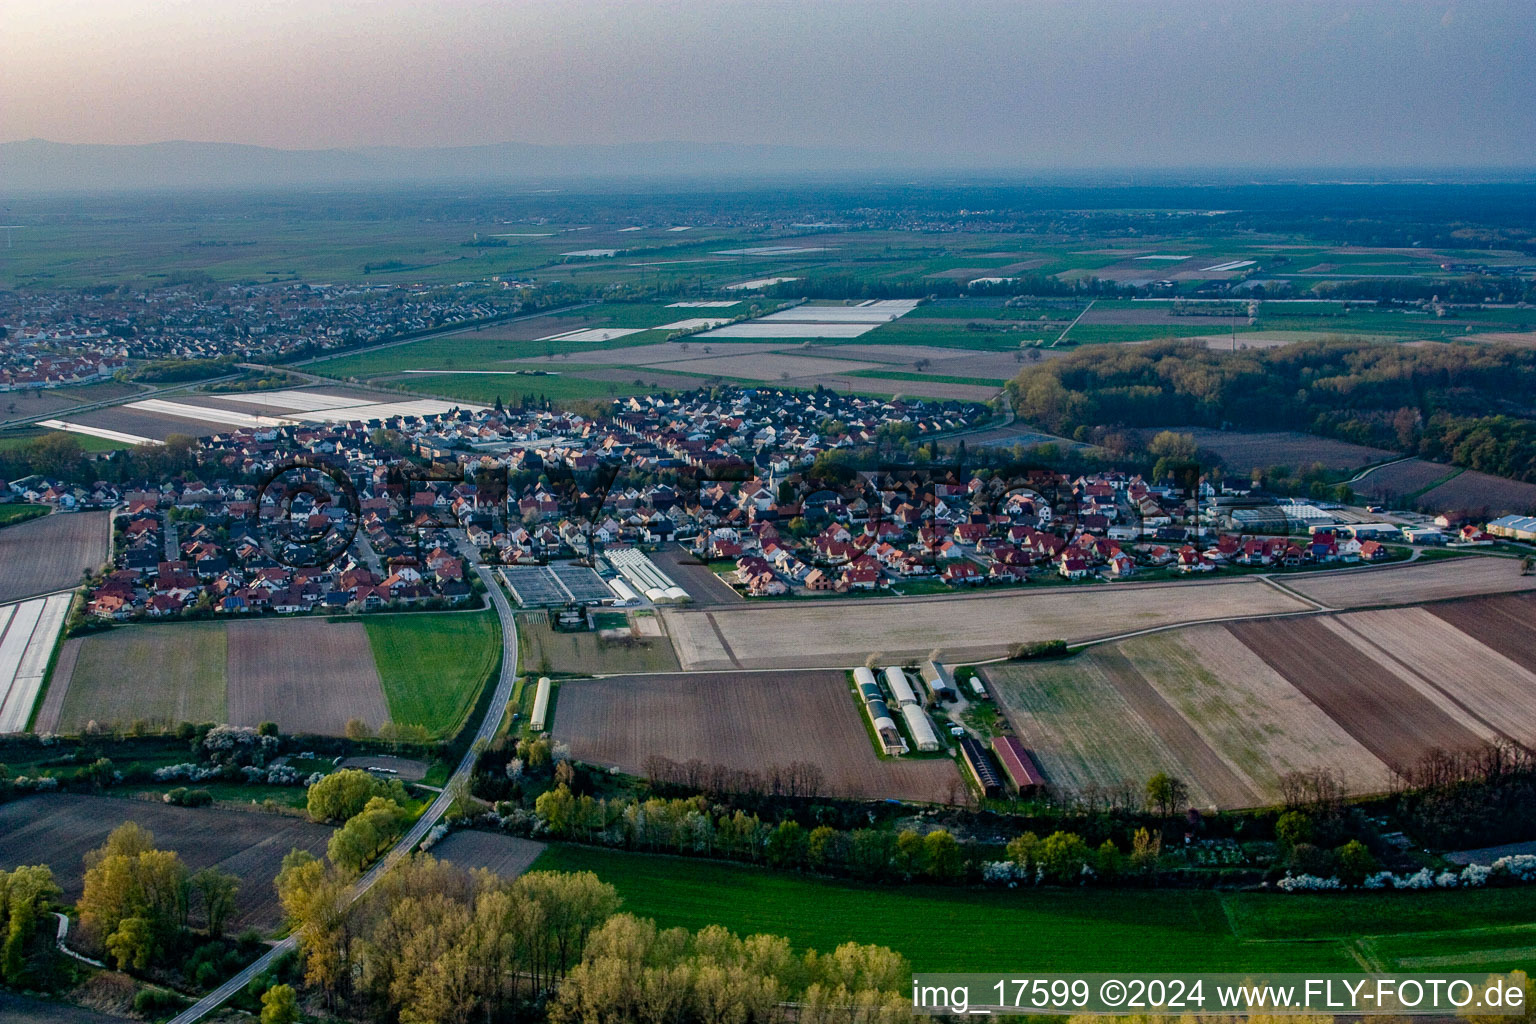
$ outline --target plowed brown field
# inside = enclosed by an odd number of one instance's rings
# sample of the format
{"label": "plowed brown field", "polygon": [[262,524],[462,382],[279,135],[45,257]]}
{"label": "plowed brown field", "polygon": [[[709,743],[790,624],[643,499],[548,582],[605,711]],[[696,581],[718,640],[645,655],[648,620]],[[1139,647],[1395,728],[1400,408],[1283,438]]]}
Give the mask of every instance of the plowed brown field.
{"label": "plowed brown field", "polygon": [[1398,677],[1317,619],[1296,619],[1283,622],[1254,621],[1230,625],[1233,634],[1341,725],[1346,732],[1391,767],[1411,765],[1431,748],[1466,749],[1478,745],[1483,738],[1457,722]]}
{"label": "plowed brown field", "polygon": [[154,833],[157,847],[176,851],[192,871],[211,866],[240,876],[237,914],[230,926],[231,934],[250,926],[266,930],[277,927],[281,915],[272,884],[285,854],[298,847],[322,857],[332,829],[293,817],[207,808],[194,810],[145,801],[70,794],[35,795],[0,805],[0,868],[47,863],[69,903],[79,898],[83,884],[83,854],[101,845],[115,827],[131,819]]}
{"label": "plowed brown field", "polygon": [[228,628],[228,716],[230,724],[254,726],[265,720],[275,721],[284,732],[340,735],[349,719],[359,718],[375,730],[390,718],[367,634],[362,623],[331,624],[321,619],[291,619],[287,620],[231,622]]}
{"label": "plowed brown field", "polygon": [[1438,604],[1428,607],[1432,613],[1528,670],[1536,673],[1536,595],[1524,594],[1483,598]]}
{"label": "plowed brown field", "polygon": [[567,681],[560,687],[554,729],[556,739],[569,745],[573,757],[639,774],[646,757],[657,754],[682,763],[693,759],[741,770],[764,770],[767,766],[809,761],[821,766],[829,795],[863,799],[892,798],[936,802],[959,798],[965,791],[954,764],[949,759],[882,760],[877,757],[842,671],[804,671],[761,673],[702,673],[619,677]]}

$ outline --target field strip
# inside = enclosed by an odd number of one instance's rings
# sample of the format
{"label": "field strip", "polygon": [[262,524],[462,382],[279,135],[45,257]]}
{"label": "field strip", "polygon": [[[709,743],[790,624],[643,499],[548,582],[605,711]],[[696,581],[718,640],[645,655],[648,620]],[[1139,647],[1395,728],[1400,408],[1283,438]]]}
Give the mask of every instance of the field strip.
{"label": "field strip", "polygon": [[46,603],[41,599],[33,599],[15,606],[15,611],[0,642],[0,689],[0,706],[6,702],[20,668],[23,656]]}
{"label": "field strip", "polygon": [[295,422],[288,418],[258,416],[228,410],[157,399],[126,403],[125,408],[193,421],[251,428],[284,426]]}
{"label": "field strip", "polygon": [[33,731],[40,735],[57,732],[64,703],[84,638],[76,637],[66,640],[63,644],[46,697],[34,724]]}
{"label": "field strip", "polygon": [[58,594],[46,598],[37,624],[32,633],[0,713],[0,733],[12,733],[25,731],[52,656],[53,650],[73,598],[73,594]]}
{"label": "field strip", "polygon": [[[1470,728],[1514,742],[1528,744],[1536,733],[1536,720],[1522,713],[1527,693],[1536,691],[1536,677],[1448,626],[1421,609],[1407,609],[1423,616],[1396,622],[1390,620],[1401,612],[1364,612],[1339,617],[1338,630],[1349,631],[1375,660],[1396,672],[1403,680]],[[1508,722],[1511,715],[1519,721]],[[1504,725],[1514,725],[1513,732]]]}
{"label": "field strip", "polygon": [[1288,772],[1331,768],[1341,773],[1351,793],[1380,793],[1389,790],[1392,776],[1388,768],[1223,626],[1199,626],[1136,639],[1118,646],[1145,678],[1191,725],[1217,754],[1266,801],[1280,801],[1279,778]]}
{"label": "field strip", "polygon": [[1400,969],[1411,969],[1472,966],[1507,962],[1536,961],[1536,946],[1525,946],[1471,951],[1441,955],[1397,958],[1395,962]]}
{"label": "field strip", "polygon": [[38,426],[135,445],[163,445],[163,441],[134,434],[55,419],[38,421]]}
{"label": "field strip", "polygon": [[1324,617],[1246,622],[1230,628],[1232,634],[1339,724],[1348,734],[1386,764],[1395,767],[1413,764],[1428,750],[1437,747],[1454,750],[1474,748],[1487,738],[1459,721],[1357,645],[1352,636]]}
{"label": "field strip", "polygon": [[1536,600],[1516,596],[1481,598],[1477,600],[1435,605],[1428,609],[1433,614],[1531,672],[1536,672]]}
{"label": "field strip", "polygon": [[1246,784],[1191,725],[1146,679],[1131,661],[1119,650],[1105,649],[1098,653],[1106,668],[1106,678],[1136,714],[1152,728],[1169,748],[1174,750],[1218,806],[1227,807],[1255,806],[1261,802],[1259,794]]}

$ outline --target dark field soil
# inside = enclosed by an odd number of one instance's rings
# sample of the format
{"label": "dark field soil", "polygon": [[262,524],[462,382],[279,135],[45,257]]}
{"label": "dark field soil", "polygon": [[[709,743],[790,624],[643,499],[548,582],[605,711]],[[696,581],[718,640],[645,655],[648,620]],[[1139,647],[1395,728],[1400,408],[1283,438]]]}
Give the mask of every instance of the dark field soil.
{"label": "dark field soil", "polygon": [[32,795],[0,806],[0,867],[8,870],[23,864],[49,864],[67,902],[78,899],[83,887],[83,855],[102,844],[113,829],[130,819],[153,832],[158,848],[177,851],[192,872],[210,866],[239,875],[238,912],[230,927],[232,934],[250,926],[269,931],[279,925],[280,909],[272,885],[284,855],[299,847],[323,857],[332,829],[295,817],[207,808],[192,809],[139,800],[69,794]]}

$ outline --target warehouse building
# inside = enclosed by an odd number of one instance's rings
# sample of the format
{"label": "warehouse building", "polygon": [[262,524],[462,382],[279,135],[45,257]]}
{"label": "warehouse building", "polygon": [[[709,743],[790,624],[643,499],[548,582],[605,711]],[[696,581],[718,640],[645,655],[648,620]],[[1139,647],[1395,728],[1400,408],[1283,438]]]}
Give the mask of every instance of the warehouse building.
{"label": "warehouse building", "polygon": [[1001,736],[993,739],[992,750],[1009,781],[1014,792],[1021,796],[1036,795],[1044,790],[1046,782],[1028,751],[1015,737]]}
{"label": "warehouse building", "polygon": [[966,735],[959,738],[959,743],[962,759],[970,775],[980,788],[984,797],[995,798],[1003,794],[1002,778],[997,771],[985,747],[973,737]]}

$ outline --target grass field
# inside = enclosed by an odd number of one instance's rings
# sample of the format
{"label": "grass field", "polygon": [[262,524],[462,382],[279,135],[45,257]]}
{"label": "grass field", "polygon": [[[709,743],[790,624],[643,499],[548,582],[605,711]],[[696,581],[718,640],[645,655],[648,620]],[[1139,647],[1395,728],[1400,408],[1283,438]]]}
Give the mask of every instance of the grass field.
{"label": "grass field", "polygon": [[0,504],[0,526],[5,526],[35,518],[48,514],[50,508],[45,505],[25,503]]}
{"label": "grass field", "polygon": [[[1474,961],[1484,952],[1532,944],[1528,923],[1536,912],[1536,889],[1319,896],[1172,890],[1065,890],[1007,891],[911,886],[884,888],[802,878],[744,866],[558,845],[544,851],[534,870],[590,870],[619,890],[626,911],[655,919],[662,927],[720,924],[740,934],[763,932],[785,935],[796,947],[829,950],[848,940],[884,945],[903,953],[919,971],[1241,971],[1245,970],[1356,971],[1360,965],[1351,950],[1367,936],[1391,936],[1406,951],[1440,947]],[[1529,964],[1493,960],[1475,964],[1501,970]]]}
{"label": "grass field", "polygon": [[189,623],[170,626],[126,626],[84,639],[70,680],[54,679],[49,686],[68,685],[59,721],[59,732],[78,733],[92,720],[103,726],[115,723],[126,725],[140,719],[159,724],[227,721],[227,633],[223,623]]}
{"label": "grass field", "polygon": [[602,674],[632,674],[678,670],[679,666],[671,644],[665,636],[638,641],[629,646],[602,641],[592,632],[568,633],[554,631],[546,619],[523,617],[517,622],[521,669],[529,673],[574,676]]}
{"label": "grass field", "polygon": [[418,614],[385,616],[366,620],[367,635],[377,664],[391,718],[395,723],[424,725],[433,735],[447,737],[458,731],[499,661],[501,652],[500,631],[493,611],[473,613]]}

